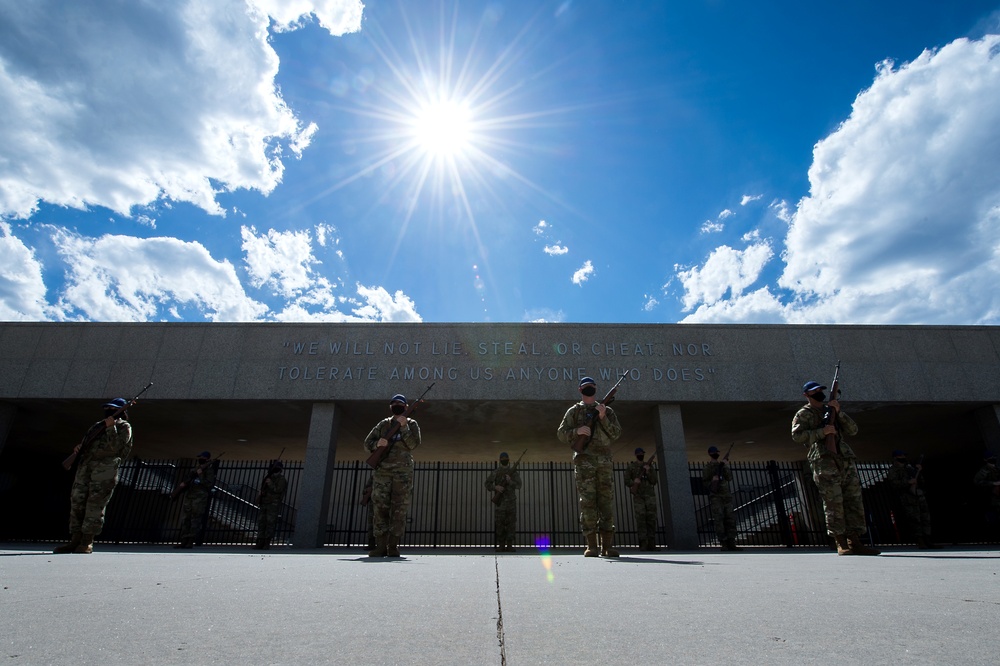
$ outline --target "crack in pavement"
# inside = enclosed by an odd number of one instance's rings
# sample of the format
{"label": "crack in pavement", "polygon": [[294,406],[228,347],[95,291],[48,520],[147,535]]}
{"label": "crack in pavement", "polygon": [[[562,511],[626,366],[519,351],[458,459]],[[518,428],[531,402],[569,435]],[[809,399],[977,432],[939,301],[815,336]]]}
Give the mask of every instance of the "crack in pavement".
{"label": "crack in pavement", "polygon": [[494,556],[495,562],[496,578],[497,610],[497,635],[500,651],[501,666],[506,666],[505,640],[503,624],[503,620],[502,607],[500,593],[499,566],[499,558]]}

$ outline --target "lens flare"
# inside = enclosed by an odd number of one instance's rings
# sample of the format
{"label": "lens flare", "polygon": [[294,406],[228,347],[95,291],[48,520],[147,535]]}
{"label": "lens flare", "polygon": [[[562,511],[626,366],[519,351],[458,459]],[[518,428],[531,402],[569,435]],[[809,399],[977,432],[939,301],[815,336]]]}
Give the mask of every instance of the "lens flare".
{"label": "lens flare", "polygon": [[539,550],[539,555],[546,573],[546,578],[549,583],[554,583],[554,574],[552,570],[551,547],[551,538],[547,535],[537,535],[535,541],[536,548]]}

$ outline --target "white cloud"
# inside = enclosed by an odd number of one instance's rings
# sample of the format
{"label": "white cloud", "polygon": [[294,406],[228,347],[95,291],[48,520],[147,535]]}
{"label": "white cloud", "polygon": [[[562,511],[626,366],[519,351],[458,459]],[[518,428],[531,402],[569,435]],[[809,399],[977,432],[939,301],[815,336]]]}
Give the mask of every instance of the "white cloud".
{"label": "white cloud", "polygon": [[729,209],[725,209],[719,213],[716,220],[723,220],[734,215],[735,213]]}
{"label": "white cloud", "polygon": [[352,311],[361,319],[388,322],[419,322],[423,319],[417,312],[414,302],[400,290],[391,295],[384,287],[367,287],[357,284],[357,290],[362,302]]}
{"label": "white cloud", "polygon": [[543,249],[544,252],[552,256],[555,256],[567,254],[569,250],[567,246],[559,246],[557,243],[556,245],[546,246]]}
{"label": "white cloud", "polygon": [[926,51],[913,61],[898,67],[883,62],[871,87],[857,96],[850,117],[835,131],[815,146],[813,163],[809,171],[810,192],[790,215],[784,201],[774,201],[770,207],[780,219],[787,215],[790,223],[782,257],[785,266],[774,288],[744,296],[736,291],[724,302],[720,291],[734,276],[731,258],[727,267],[709,266],[719,261],[714,252],[703,267],[685,275],[684,309],[697,309],[686,321],[728,321],[737,315],[747,321],[950,324],[1000,324],[1000,35],[990,35],[979,41],[957,40],[936,51]]}
{"label": "white cloud", "polygon": [[747,232],[741,237],[741,240],[748,243],[753,242],[760,240],[761,236],[760,232],[757,228]]}
{"label": "white cloud", "polygon": [[42,266],[35,256],[34,252],[12,233],[12,229],[8,223],[0,221],[0,320],[6,321],[19,320],[43,320],[50,316],[51,312],[46,300],[46,289],[42,275]]}
{"label": "white cloud", "polygon": [[701,302],[710,305],[720,300],[728,292],[734,297],[738,296],[748,287],[758,280],[761,271],[773,255],[770,245],[766,242],[752,245],[745,250],[737,250],[725,245],[715,249],[701,268],[696,267],[678,271],[677,275],[685,290],[683,301],[684,310],[689,311]]}
{"label": "white cloud", "polygon": [[565,312],[561,310],[553,310],[549,308],[536,308],[525,311],[522,321],[528,323],[557,323],[565,321]]}
{"label": "white cloud", "polygon": [[310,231],[293,231],[281,232],[271,229],[261,236],[256,236],[256,228],[243,226],[241,230],[243,241],[242,247],[253,287],[269,287],[282,296],[288,298],[310,287],[312,283],[312,266],[320,262],[313,256]]}
{"label": "white cloud", "polygon": [[769,209],[772,210],[777,218],[786,223],[790,224],[793,219],[793,214],[786,200],[776,200],[769,204]]}
{"label": "white cloud", "polygon": [[547,224],[545,220],[541,220],[533,227],[533,231],[536,235],[540,235],[545,232],[549,225]]}
{"label": "white cloud", "polygon": [[358,0],[251,0],[251,2],[274,19],[276,30],[281,31],[293,30],[299,27],[312,16],[316,17],[320,25],[334,36],[338,36],[360,30],[363,7],[363,3]]}
{"label": "white cloud", "polygon": [[646,300],[643,306],[643,311],[649,312],[655,309],[659,302],[656,298],[650,295],[645,295]]}
{"label": "white cloud", "polygon": [[[172,200],[189,202],[215,215],[225,215],[215,198],[218,192],[249,188],[269,194],[282,179],[286,150],[298,155],[308,144],[317,127],[302,125],[285,103],[275,85],[279,61],[268,40],[268,17],[240,0],[123,3],[113,0],[69,4],[52,0],[3,3],[5,39],[0,47],[0,108],[5,109],[0,138],[5,160],[0,161],[0,215],[28,217],[41,201],[77,208],[104,206],[126,216],[134,206]],[[360,17],[360,2],[261,1],[257,4],[274,12],[279,26],[290,27],[291,14],[313,12],[334,35],[351,27]]]}
{"label": "white cloud", "polygon": [[701,226],[699,230],[701,234],[718,233],[724,230],[725,225],[719,222],[714,222],[707,219]]}
{"label": "white cloud", "polygon": [[595,272],[591,260],[587,260],[579,270],[575,271],[571,279],[573,284],[582,285],[582,283],[587,281]]}
{"label": "white cloud", "polygon": [[741,199],[740,205],[745,206],[750,203],[756,201],[760,200],[763,196],[761,193],[756,195],[743,195]]}
{"label": "white cloud", "polygon": [[267,311],[266,306],[247,297],[231,262],[214,260],[204,246],[195,242],[186,242],[173,238],[155,238],[143,239],[125,236],[109,235],[94,239],[57,229],[53,239],[67,266],[66,285],[58,303],[64,318],[82,318],[94,321],[145,321],[162,317],[162,310],[179,305],[196,308],[211,321],[250,321],[258,319]]}

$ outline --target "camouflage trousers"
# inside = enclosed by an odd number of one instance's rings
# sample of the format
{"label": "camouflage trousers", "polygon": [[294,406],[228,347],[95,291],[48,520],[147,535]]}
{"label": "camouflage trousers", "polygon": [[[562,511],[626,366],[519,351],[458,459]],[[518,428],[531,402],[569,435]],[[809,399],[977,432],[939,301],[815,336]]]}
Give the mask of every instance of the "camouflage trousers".
{"label": "camouflage trousers", "polygon": [[69,529],[71,534],[79,533],[94,535],[100,534],[103,527],[106,509],[117,483],[120,458],[112,458],[97,460],[87,460],[79,463],[70,494],[70,508]]}
{"label": "camouflage trousers", "polygon": [[495,535],[497,543],[501,544],[509,542],[513,543],[515,537],[517,514],[517,507],[516,502],[502,502],[496,506],[494,511],[495,529]]}
{"label": "camouflage trousers", "polygon": [[922,490],[918,489],[917,493],[903,492],[898,495],[903,525],[908,535],[915,538],[931,536],[931,517],[928,503]]}
{"label": "camouflage trousers", "polygon": [[718,539],[721,542],[728,540],[735,540],[737,536],[736,524],[734,516],[732,496],[727,493],[719,493],[717,494],[710,494],[710,506],[714,528]]}
{"label": "camouflage trousers", "polygon": [[853,459],[848,459],[824,455],[817,460],[810,461],[813,477],[823,501],[825,517],[828,534],[833,535],[853,534],[858,535],[865,534],[867,530],[865,520],[860,481]]}
{"label": "camouflage trousers", "polygon": [[259,508],[258,529],[258,539],[270,541],[274,536],[280,514],[281,506],[281,502],[268,502],[261,504]]}
{"label": "camouflage trousers", "polygon": [[202,518],[207,509],[209,500],[209,493],[205,492],[197,492],[189,490],[184,493],[182,509],[182,515],[180,537],[183,539],[187,538],[194,539],[202,527]]}
{"label": "camouflage trousers", "polygon": [[655,493],[644,494],[640,493],[632,495],[632,500],[633,514],[640,543],[655,538],[657,525],[657,512],[656,497]]}
{"label": "camouflage trousers", "polygon": [[398,538],[403,535],[407,515],[410,504],[413,484],[413,468],[408,466],[388,469],[381,466],[373,473],[373,490],[371,498],[370,507],[373,512],[373,529],[375,538],[392,535]]}
{"label": "camouflage trousers", "polygon": [[575,480],[579,499],[580,521],[582,533],[588,535],[600,532],[614,532],[614,500],[613,467],[610,461],[606,463],[598,463],[582,460],[583,456],[578,456],[574,461]]}

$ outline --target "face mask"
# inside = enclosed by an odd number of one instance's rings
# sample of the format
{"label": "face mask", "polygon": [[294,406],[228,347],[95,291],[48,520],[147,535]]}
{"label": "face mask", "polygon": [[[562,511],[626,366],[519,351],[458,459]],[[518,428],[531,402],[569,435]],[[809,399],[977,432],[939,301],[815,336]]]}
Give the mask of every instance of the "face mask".
{"label": "face mask", "polygon": [[710,454],[710,456],[713,460],[717,460],[719,458],[719,454],[717,453],[712,453],[714,454]]}
{"label": "face mask", "polygon": [[644,459],[644,455],[637,455],[636,457],[638,461],[642,462]]}
{"label": "face mask", "polygon": [[907,462],[907,458],[903,457],[897,457],[896,460],[897,461],[902,464],[906,464]]}
{"label": "face mask", "polygon": [[506,466],[509,464],[509,460],[507,459],[500,459],[500,465],[505,466]]}
{"label": "face mask", "polygon": [[815,400],[822,402],[826,400],[826,396],[824,392],[820,391],[809,396]]}
{"label": "face mask", "polygon": [[396,415],[400,415],[404,413],[406,409],[405,405],[398,404],[394,404],[390,406],[390,408],[392,413]]}
{"label": "face mask", "polygon": [[587,386],[580,390],[583,395],[588,397],[596,395],[596,387],[592,386]]}

